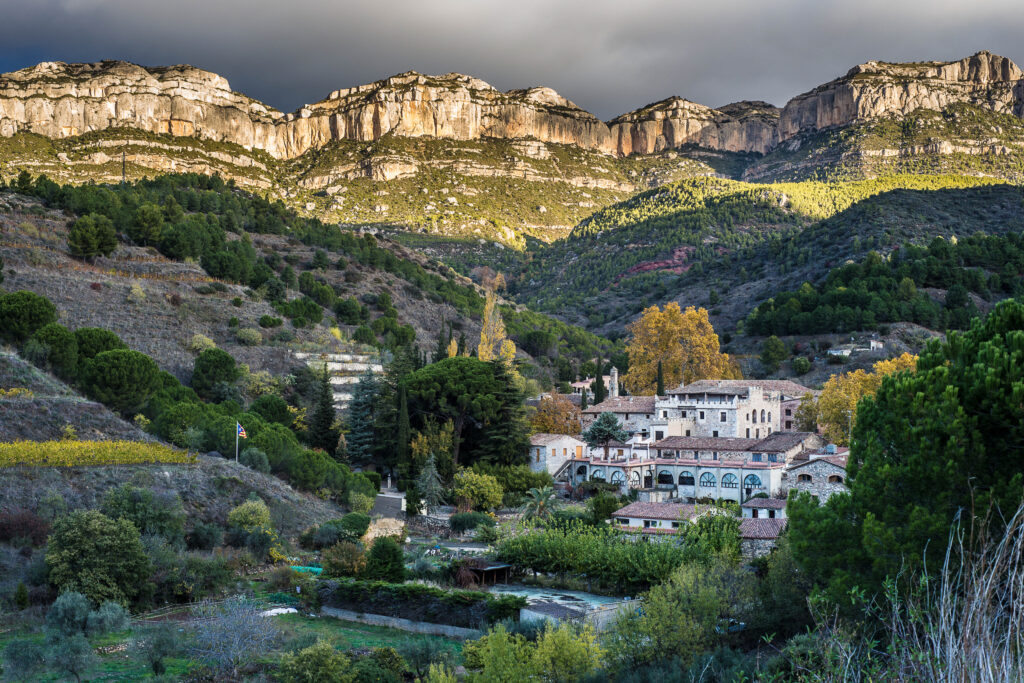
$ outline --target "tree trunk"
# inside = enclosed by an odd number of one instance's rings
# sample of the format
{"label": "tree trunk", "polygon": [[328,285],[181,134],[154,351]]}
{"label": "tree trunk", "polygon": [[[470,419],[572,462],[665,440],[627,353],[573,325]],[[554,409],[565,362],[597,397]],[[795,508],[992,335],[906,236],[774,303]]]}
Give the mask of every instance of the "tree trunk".
{"label": "tree trunk", "polygon": [[453,433],[452,456],[453,471],[457,470],[458,464],[458,459],[461,442],[461,434],[463,430],[465,421],[465,413],[460,413],[453,423]]}

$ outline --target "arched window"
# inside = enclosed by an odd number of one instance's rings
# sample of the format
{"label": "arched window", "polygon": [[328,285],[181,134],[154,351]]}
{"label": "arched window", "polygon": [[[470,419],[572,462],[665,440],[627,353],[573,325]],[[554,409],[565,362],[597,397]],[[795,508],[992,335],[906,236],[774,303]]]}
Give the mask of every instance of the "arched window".
{"label": "arched window", "polygon": [[828,483],[835,483],[842,484],[844,481],[842,476],[836,475],[832,475],[828,477]]}
{"label": "arched window", "polygon": [[798,482],[804,482],[808,483],[812,482],[812,476],[807,474],[801,474],[797,477]]}
{"label": "arched window", "polygon": [[772,420],[772,416],[770,410],[767,415],[767,421],[770,423]]}
{"label": "arched window", "polygon": [[765,411],[763,408],[761,411],[760,422],[765,422]]}
{"label": "arched window", "polygon": [[577,468],[576,472],[577,476],[580,476],[585,477],[587,472],[587,468],[586,465],[582,465]]}
{"label": "arched window", "polygon": [[630,485],[636,488],[639,488],[641,483],[639,471],[633,470],[630,476]]}
{"label": "arched window", "polygon": [[726,474],[722,477],[721,486],[724,488],[738,488],[739,482],[738,478],[732,474]]}
{"label": "arched window", "polygon": [[591,476],[591,481],[605,481],[604,471],[599,468],[592,471]]}
{"label": "arched window", "polygon": [[621,484],[625,482],[625,476],[621,470],[617,470],[612,473],[610,482],[613,484]]}
{"label": "arched window", "polygon": [[700,483],[701,487],[710,488],[714,488],[716,484],[716,479],[714,475],[708,472],[706,472],[701,475],[700,479]]}
{"label": "arched window", "polygon": [[657,482],[659,484],[666,484],[671,485],[673,482],[673,477],[671,472],[667,470],[662,470],[658,473]]}
{"label": "arched window", "polygon": [[757,421],[757,413],[756,411],[752,411],[751,416],[751,422],[756,423]]}
{"label": "arched window", "polygon": [[752,474],[748,475],[744,478],[744,488],[758,489],[763,488],[762,483],[759,477]]}
{"label": "arched window", "polygon": [[686,471],[684,471],[679,474],[678,483],[681,485],[693,486],[695,482],[693,473]]}

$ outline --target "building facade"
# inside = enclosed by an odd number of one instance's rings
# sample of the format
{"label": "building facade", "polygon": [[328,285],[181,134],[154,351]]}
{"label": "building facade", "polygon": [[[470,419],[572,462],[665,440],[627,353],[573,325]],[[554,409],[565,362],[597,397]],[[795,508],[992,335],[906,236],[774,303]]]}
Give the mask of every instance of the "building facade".
{"label": "building facade", "polygon": [[530,436],[529,461],[531,470],[535,472],[546,472],[554,476],[570,460],[583,457],[586,444],[577,438],[569,435],[557,434],[540,433]]}

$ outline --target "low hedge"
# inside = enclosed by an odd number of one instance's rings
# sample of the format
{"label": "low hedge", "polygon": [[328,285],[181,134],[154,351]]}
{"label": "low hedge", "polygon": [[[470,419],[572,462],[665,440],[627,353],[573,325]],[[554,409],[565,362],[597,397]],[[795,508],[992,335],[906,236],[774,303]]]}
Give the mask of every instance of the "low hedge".
{"label": "low hedge", "polygon": [[453,533],[460,534],[468,530],[476,528],[481,525],[485,525],[490,527],[494,527],[496,523],[493,517],[482,512],[465,512],[451,515],[449,519],[449,524]]}
{"label": "low hedge", "polygon": [[519,610],[527,604],[524,598],[516,596],[497,596],[484,592],[464,590],[446,590],[420,584],[404,584],[348,579],[320,581],[318,589],[321,605],[359,612],[467,628],[477,628],[506,619],[518,620]]}

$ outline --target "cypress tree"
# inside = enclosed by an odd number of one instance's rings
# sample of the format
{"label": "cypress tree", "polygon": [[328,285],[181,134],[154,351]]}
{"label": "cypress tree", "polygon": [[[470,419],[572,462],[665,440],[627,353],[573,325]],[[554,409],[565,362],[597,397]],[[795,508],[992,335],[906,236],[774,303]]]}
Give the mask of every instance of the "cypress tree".
{"label": "cypress tree", "polygon": [[665,396],[664,376],[663,371],[662,361],[659,360],[657,366],[656,389],[656,396]]}
{"label": "cypress tree", "polygon": [[367,465],[373,458],[373,449],[375,444],[374,433],[374,406],[377,390],[377,384],[371,371],[367,370],[356,385],[353,392],[353,397],[348,409],[348,421],[349,431],[347,437],[347,443],[349,460],[358,465]]}
{"label": "cypress tree", "polygon": [[461,332],[458,341],[458,353],[457,355],[461,356],[466,355],[466,341],[465,332]]}
{"label": "cypress tree", "polygon": [[592,391],[594,395],[594,404],[597,405],[604,401],[607,397],[607,391],[603,379],[603,361],[598,358],[597,363],[596,376],[592,385]]}
{"label": "cypress tree", "polygon": [[333,393],[330,383],[330,376],[325,366],[319,382],[316,405],[309,424],[308,432],[310,445],[315,448],[320,448],[330,455],[334,455],[336,451],[340,432],[333,426],[336,416],[333,400]]}
{"label": "cypress tree", "polygon": [[443,323],[439,332],[435,348],[432,357],[432,362],[437,362],[447,357],[448,343],[451,338],[450,326],[447,335],[445,333],[445,324]]}
{"label": "cypress tree", "polygon": [[586,410],[587,406],[588,408],[587,401],[587,393],[585,389],[581,394],[580,409],[581,411]]}
{"label": "cypress tree", "polygon": [[403,463],[407,461],[409,456],[409,446],[411,434],[408,406],[407,391],[405,385],[400,384],[397,400],[398,417],[396,434],[395,453],[395,458],[398,463]]}

